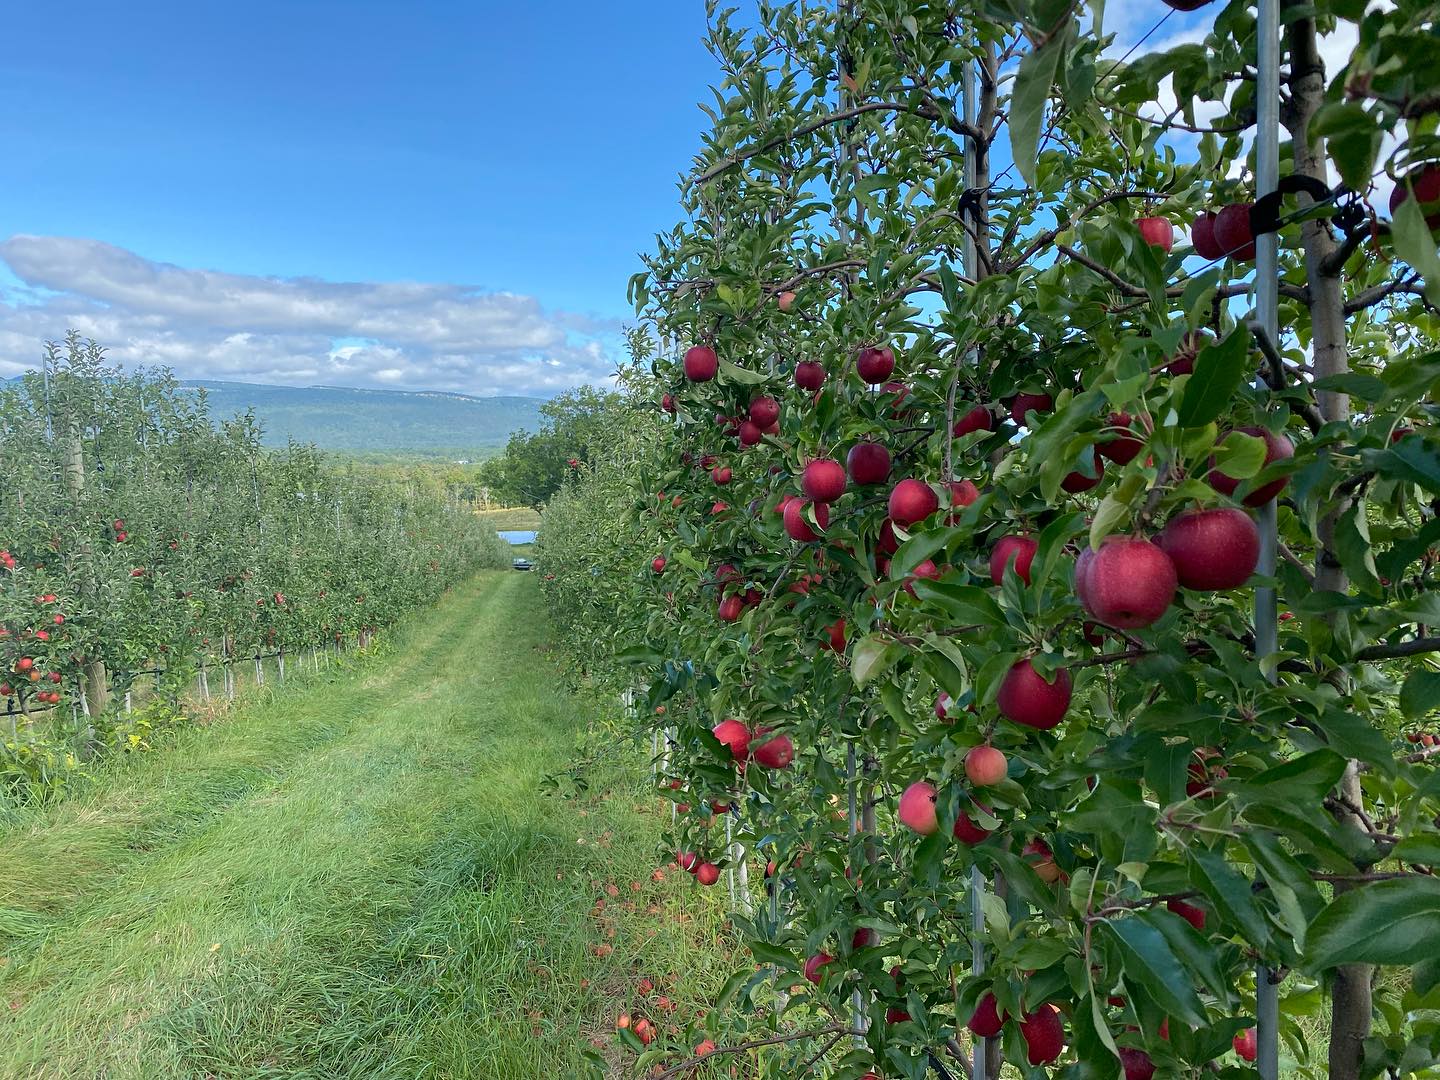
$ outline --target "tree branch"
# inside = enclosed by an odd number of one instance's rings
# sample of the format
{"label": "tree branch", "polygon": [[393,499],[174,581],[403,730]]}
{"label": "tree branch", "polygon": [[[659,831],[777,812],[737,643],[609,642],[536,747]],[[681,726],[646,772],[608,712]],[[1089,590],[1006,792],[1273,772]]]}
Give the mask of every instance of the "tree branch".
{"label": "tree branch", "polygon": [[1372,645],[1357,652],[1354,657],[1355,661],[1365,662],[1406,657],[1440,651],[1440,637],[1423,637],[1392,645]]}
{"label": "tree branch", "polygon": [[[1266,381],[1274,392],[1282,392],[1289,388],[1286,376],[1285,362],[1263,324],[1257,320],[1250,320],[1246,325],[1251,332],[1267,362],[1269,373],[1266,377]],[[1324,419],[1320,414],[1318,408],[1312,403],[1307,401],[1295,404],[1295,409],[1305,421],[1312,433],[1317,433],[1324,427]]]}
{"label": "tree branch", "polygon": [[864,1035],[863,1031],[852,1030],[848,1024],[836,1023],[822,1028],[749,1041],[734,1046],[718,1047],[709,1054],[702,1057],[692,1057],[655,1076],[653,1080],[665,1080],[686,1070],[695,1067],[710,1058],[714,1058],[729,1054],[734,1054],[765,1046],[797,1041],[835,1034],[839,1036],[850,1035]]}
{"label": "tree branch", "polygon": [[1373,287],[1357,295],[1344,304],[1345,315],[1353,314],[1378,303],[1394,294],[1421,295],[1422,291],[1417,285],[1418,276],[1412,275],[1404,278],[1398,278],[1383,285]]}

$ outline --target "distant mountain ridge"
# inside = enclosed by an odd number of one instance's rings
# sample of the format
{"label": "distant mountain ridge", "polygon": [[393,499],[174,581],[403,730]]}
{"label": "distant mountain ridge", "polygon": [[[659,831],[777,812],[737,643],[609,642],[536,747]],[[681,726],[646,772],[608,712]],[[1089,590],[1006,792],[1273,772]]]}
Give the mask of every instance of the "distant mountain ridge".
{"label": "distant mountain ridge", "polygon": [[481,397],[442,391],[411,391],[320,386],[298,387],[211,380],[179,380],[182,387],[206,390],[212,417],[218,420],[253,409],[270,445],[284,445],[287,441],[312,442],[323,449],[359,452],[463,452],[482,457],[503,447],[514,430],[538,430],[543,399],[518,396]]}

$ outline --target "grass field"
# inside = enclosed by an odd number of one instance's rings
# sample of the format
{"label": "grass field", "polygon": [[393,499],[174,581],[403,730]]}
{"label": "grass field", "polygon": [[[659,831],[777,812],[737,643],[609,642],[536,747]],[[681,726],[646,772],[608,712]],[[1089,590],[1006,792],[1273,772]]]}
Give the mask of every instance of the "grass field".
{"label": "grass field", "polygon": [[532,508],[506,508],[476,511],[478,516],[497,530],[537,530],[541,522],[541,515]]}
{"label": "grass field", "polygon": [[[561,1078],[579,1074],[590,1041],[608,1036],[641,975],[655,978],[675,1003],[671,1024],[693,1016],[730,971],[719,946],[719,897],[703,900],[685,874],[651,881],[659,817],[636,761],[614,753],[584,798],[565,800],[541,791],[541,777],[569,766],[596,705],[568,696],[550,675],[532,576],[494,571],[480,576],[397,636],[393,653],[239,709],[207,729],[185,731],[154,753],[109,766],[86,791],[56,806],[0,821],[0,1077],[213,1078]],[[605,1050],[612,1075],[624,1075],[614,1047]]]}

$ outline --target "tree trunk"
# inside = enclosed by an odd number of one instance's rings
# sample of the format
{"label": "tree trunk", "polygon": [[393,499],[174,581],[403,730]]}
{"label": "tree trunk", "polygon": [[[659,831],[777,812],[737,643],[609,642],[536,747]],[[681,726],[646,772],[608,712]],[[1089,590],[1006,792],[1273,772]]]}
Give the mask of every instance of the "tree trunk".
{"label": "tree trunk", "polygon": [[[1302,224],[1315,373],[1318,380],[1348,372],[1342,269],[1328,273],[1325,264],[1337,245],[1325,221],[1312,219]],[[1295,174],[1327,181],[1327,168],[1323,152],[1307,138],[1310,121],[1322,103],[1325,87],[1324,65],[1318,51],[1315,25],[1312,17],[1296,17],[1286,23],[1290,62],[1290,99],[1286,119],[1292,142]],[[1359,1080],[1364,1048],[1372,1023],[1371,965],[1350,964],[1339,967],[1333,977],[1331,1031],[1327,1065],[1331,1080]],[[1318,521],[1315,589],[1345,593],[1348,587],[1346,574],[1333,552],[1334,531],[1345,506],[1337,503]],[[1360,807],[1363,799],[1356,763],[1350,762],[1339,786],[1342,806],[1337,815],[1343,825],[1363,832],[1364,825],[1348,807]],[[1350,413],[1347,394],[1322,390],[1317,393],[1319,412],[1326,423],[1348,421]],[[1295,0],[1287,0],[1282,18],[1304,7]],[[1337,882],[1336,895],[1345,891],[1346,885]]]}
{"label": "tree trunk", "polygon": [[[86,658],[83,663],[83,690],[89,715],[93,717],[102,716],[108,707],[109,699],[108,674],[102,661]],[[85,485],[85,476],[82,441],[78,432],[72,428],[66,436],[64,452],[64,464],[69,490],[78,505],[81,500]],[[87,574],[85,578],[86,591],[93,594],[94,588],[93,574]],[[79,549],[82,557],[88,560],[91,553],[88,544]]]}

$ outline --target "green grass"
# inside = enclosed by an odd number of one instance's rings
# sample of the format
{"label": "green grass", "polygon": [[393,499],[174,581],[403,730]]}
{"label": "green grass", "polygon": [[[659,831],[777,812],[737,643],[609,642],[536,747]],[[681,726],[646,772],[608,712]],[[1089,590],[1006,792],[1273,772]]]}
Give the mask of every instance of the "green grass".
{"label": "green grass", "polygon": [[502,508],[504,509],[481,510],[475,512],[486,523],[497,530],[538,530],[541,523],[541,515],[532,508]]}
{"label": "green grass", "polygon": [[[544,629],[532,576],[495,571],[456,591],[399,636],[394,655],[241,708],[209,729],[184,731],[161,750],[108,767],[90,788],[55,807],[11,816],[0,831],[0,1077],[519,1078],[576,1076],[587,1041],[608,1032],[640,975],[685,974],[670,992],[680,1019],[700,1008],[729,970],[715,943],[719,912],[685,881],[650,881],[659,817],[633,759],[610,765],[584,799],[564,800],[541,792],[541,776],[569,766],[596,706],[561,691],[542,652]],[[601,914],[592,907],[609,882],[622,889]],[[615,947],[606,959],[594,954],[602,941]]]}

